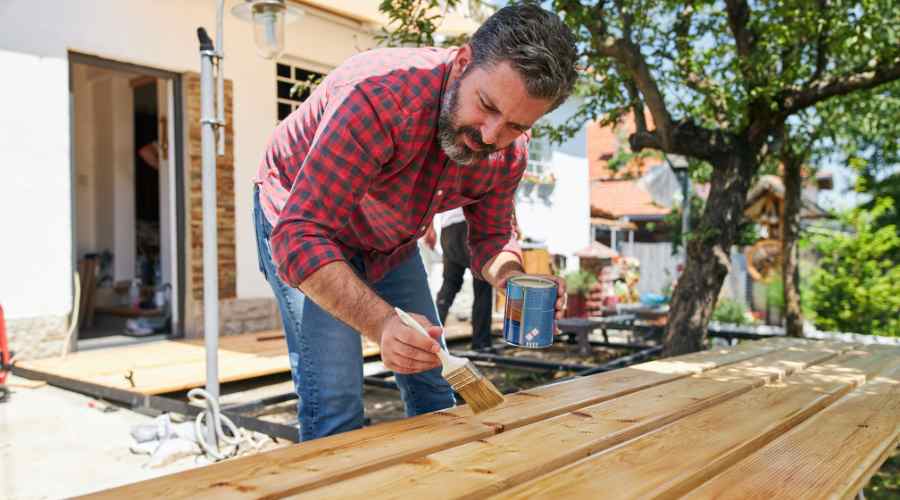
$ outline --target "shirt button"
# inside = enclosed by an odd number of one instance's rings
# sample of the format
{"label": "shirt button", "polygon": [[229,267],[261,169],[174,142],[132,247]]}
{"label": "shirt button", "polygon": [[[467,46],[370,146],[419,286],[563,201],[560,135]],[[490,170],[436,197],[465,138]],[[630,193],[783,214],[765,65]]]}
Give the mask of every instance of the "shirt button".
{"label": "shirt button", "polygon": [[426,230],[427,226],[423,225],[424,226],[421,226],[420,230],[424,232]]}
{"label": "shirt button", "polygon": [[436,192],[437,196],[442,196],[443,194],[443,190],[439,190]]}

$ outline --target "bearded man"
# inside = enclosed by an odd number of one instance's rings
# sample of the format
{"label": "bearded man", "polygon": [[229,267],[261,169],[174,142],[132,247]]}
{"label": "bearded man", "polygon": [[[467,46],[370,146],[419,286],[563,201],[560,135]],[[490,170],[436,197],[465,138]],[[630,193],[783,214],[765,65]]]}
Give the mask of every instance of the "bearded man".
{"label": "bearded man", "polygon": [[[457,48],[382,48],[356,55],[330,73],[303,104],[275,128],[254,183],[255,222],[260,266],[275,294],[283,321],[298,404],[301,440],[313,439],[362,427],[364,420],[361,335],[380,345],[383,364],[395,374],[408,417],[455,405],[453,391],[441,377],[438,351],[444,340],[416,242],[430,228],[434,214],[462,206],[467,223],[472,270],[493,286],[502,289],[510,277],[524,273],[511,222],[515,191],[527,164],[529,129],[538,119],[561,104],[571,92],[576,78],[575,37],[556,15],[533,5],[517,5],[500,9],[477,30],[468,44]],[[403,324],[394,311],[395,306],[411,313],[429,331],[430,339]],[[560,282],[559,311],[565,294]]]}

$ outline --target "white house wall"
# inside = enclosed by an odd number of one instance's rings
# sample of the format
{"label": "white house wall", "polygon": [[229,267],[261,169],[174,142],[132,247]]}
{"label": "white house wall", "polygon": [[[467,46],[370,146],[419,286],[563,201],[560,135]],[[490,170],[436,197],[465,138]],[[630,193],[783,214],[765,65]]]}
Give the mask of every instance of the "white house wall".
{"label": "white house wall", "polygon": [[533,193],[526,201],[520,198],[515,205],[520,226],[526,236],[546,243],[550,253],[564,255],[572,259],[575,253],[590,244],[590,223],[588,167],[584,157],[573,156],[554,150],[551,169],[556,177],[556,185],[547,202]]}
{"label": "white house wall", "polygon": [[[0,48],[0,66],[3,76],[0,80],[0,201],[0,301],[7,318],[36,316],[57,317],[68,313],[71,306],[72,274],[71,256],[72,248],[70,163],[68,76],[68,66],[65,60],[11,52],[4,43]],[[4,9],[10,2],[0,4],[1,33],[11,28]]]}
{"label": "white house wall", "polygon": [[[73,229],[70,148],[69,51],[177,72],[200,71],[196,28],[202,25],[214,34],[215,0],[5,0],[0,3],[0,110],[0,227],[3,231],[0,265],[0,300],[9,318],[67,314],[71,310],[72,248]],[[276,122],[275,63],[256,57],[251,26],[225,13],[225,75],[234,82],[235,163],[237,244],[237,294],[239,298],[268,297],[272,293],[258,271],[251,225],[251,182],[267,139]],[[313,63],[317,69],[334,67],[352,54],[375,45],[370,35],[348,23],[332,22],[325,16],[307,15],[286,28],[286,55]],[[234,0],[225,3],[229,9]]]}
{"label": "white house wall", "polygon": [[[590,244],[590,193],[589,168],[586,153],[586,134],[583,127],[579,132],[561,144],[551,145],[552,157],[549,168],[556,178],[555,188],[546,201],[537,195],[537,188],[527,197],[517,196],[516,208],[519,224],[526,236],[546,243],[550,253],[567,256],[567,265],[570,269],[577,268],[578,262],[574,254]],[[576,97],[572,97],[546,117],[551,124],[558,125],[563,123],[577,111],[580,100]]]}

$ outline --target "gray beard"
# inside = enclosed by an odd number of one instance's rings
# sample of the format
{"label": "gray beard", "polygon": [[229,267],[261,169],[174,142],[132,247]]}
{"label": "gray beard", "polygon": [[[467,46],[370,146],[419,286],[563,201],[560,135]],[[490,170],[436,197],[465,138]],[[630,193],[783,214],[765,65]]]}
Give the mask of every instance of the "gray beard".
{"label": "gray beard", "polygon": [[[459,77],[451,86],[443,96],[438,119],[438,129],[437,136],[441,147],[449,159],[460,165],[469,165],[490,155],[496,149],[483,144],[477,131],[470,128],[466,129],[457,128],[454,124],[454,118],[457,112],[458,104],[458,91],[463,78]],[[467,133],[473,141],[484,147],[478,151],[472,150],[459,140],[463,133]]]}

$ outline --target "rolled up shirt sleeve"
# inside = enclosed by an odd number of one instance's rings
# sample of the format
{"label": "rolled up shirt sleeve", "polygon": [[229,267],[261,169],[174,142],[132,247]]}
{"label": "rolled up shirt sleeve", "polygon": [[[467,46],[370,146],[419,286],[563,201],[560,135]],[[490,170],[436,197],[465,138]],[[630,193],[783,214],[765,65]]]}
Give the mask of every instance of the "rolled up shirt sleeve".
{"label": "rolled up shirt sleeve", "polygon": [[351,216],[375,177],[393,153],[394,139],[388,117],[397,113],[397,107],[386,111],[384,102],[394,100],[381,86],[348,85],[334,90],[330,96],[308,154],[304,158],[288,157],[279,161],[301,161],[300,169],[271,236],[272,255],[280,277],[288,284],[296,287],[317,270],[328,263],[346,259],[337,243],[336,237],[346,226]]}
{"label": "rolled up shirt sleeve", "polygon": [[[527,155],[517,154],[517,151],[511,151],[508,157],[509,170],[494,189],[476,203],[463,207],[469,229],[468,239],[471,253],[471,270],[478,278],[482,278],[482,270],[489,261],[502,252],[509,252],[515,255],[521,264],[523,262],[521,250],[515,236],[513,225],[513,214],[516,190],[527,163]],[[527,143],[523,147],[527,148]]]}

